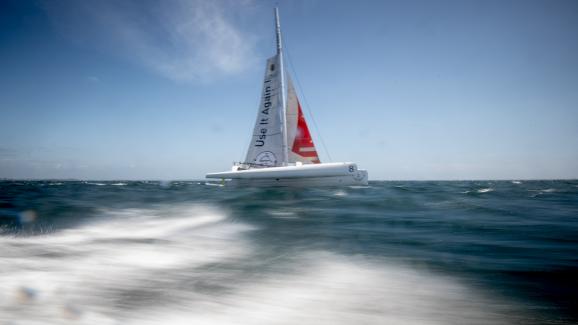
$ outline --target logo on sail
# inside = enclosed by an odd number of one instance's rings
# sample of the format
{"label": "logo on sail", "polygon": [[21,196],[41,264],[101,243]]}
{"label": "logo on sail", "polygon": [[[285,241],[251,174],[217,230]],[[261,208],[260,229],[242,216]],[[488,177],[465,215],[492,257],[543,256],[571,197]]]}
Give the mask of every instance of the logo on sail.
{"label": "logo on sail", "polygon": [[255,159],[256,164],[270,167],[278,165],[277,164],[277,159],[275,155],[275,154],[270,151],[265,151],[260,153],[259,153]]}

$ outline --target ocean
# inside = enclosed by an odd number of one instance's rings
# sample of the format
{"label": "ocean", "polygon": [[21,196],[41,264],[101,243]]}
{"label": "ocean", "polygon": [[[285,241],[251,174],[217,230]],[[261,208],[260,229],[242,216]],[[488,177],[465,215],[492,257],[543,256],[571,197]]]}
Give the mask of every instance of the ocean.
{"label": "ocean", "polygon": [[578,324],[578,180],[561,181],[395,181],[373,182],[365,187],[298,189],[227,188],[196,181],[0,181],[0,325],[36,324]]}

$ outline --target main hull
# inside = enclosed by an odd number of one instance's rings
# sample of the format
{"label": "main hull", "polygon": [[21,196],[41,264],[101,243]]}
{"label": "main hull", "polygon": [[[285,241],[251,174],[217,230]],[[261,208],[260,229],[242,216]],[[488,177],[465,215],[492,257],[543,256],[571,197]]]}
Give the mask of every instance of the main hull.
{"label": "main hull", "polygon": [[288,166],[281,167],[257,168],[242,170],[234,170],[227,172],[215,173],[207,174],[206,178],[221,179],[224,184],[236,186],[254,186],[258,187],[263,186],[343,186],[368,185],[368,176],[367,171],[357,169],[357,165],[353,163],[327,163],[325,164],[315,164]]}

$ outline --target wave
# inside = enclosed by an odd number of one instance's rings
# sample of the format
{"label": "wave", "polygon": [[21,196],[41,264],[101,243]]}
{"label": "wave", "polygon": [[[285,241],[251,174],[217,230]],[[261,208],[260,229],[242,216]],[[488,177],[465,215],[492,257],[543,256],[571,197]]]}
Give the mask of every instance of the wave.
{"label": "wave", "polygon": [[548,194],[557,192],[561,192],[559,190],[552,188],[549,188],[545,189],[530,189],[526,191],[536,193],[530,196],[533,198],[534,198]]}
{"label": "wave", "polygon": [[204,297],[202,304],[184,303],[181,309],[162,307],[150,310],[129,322],[129,324],[153,324],[159,320],[169,324],[194,323],[209,324],[357,324],[500,324],[515,321],[509,313],[515,310],[498,299],[485,297],[455,280],[411,270],[405,267],[372,263],[360,258],[353,258],[322,252],[305,254],[295,261],[298,271],[288,274],[269,275],[247,285],[234,285],[230,295]]}
{"label": "wave", "polygon": [[265,211],[274,218],[285,219],[296,219],[299,217],[296,212],[297,211],[277,210],[270,209]]}
{"label": "wave", "polygon": [[[100,221],[75,228],[44,235],[27,237],[11,236],[0,237],[0,244],[3,248],[0,252],[0,291],[7,294],[0,302],[0,323],[18,320],[27,323],[60,324],[75,310],[81,311],[83,321],[94,319],[95,315],[91,310],[104,308],[114,315],[114,306],[103,304],[109,295],[120,295],[132,291],[145,291],[153,283],[158,283],[159,275],[170,270],[188,269],[192,272],[213,263],[221,263],[227,260],[241,258],[246,255],[247,249],[241,238],[242,233],[253,228],[247,225],[225,222],[227,218],[225,214],[215,209],[201,206],[182,206],[178,207],[161,207],[154,209],[127,209],[102,211]],[[171,289],[160,286],[160,293]]]}
{"label": "wave", "polygon": [[224,187],[225,185],[221,183],[211,182],[206,182],[202,185],[209,186],[211,186]]}
{"label": "wave", "polygon": [[343,197],[348,195],[346,191],[342,190],[339,190],[333,193],[334,196]]}
{"label": "wave", "polygon": [[88,185],[103,186],[127,186],[128,184],[129,183],[119,182],[115,183],[111,183],[93,182],[85,182],[83,183]]}
{"label": "wave", "polygon": [[325,324],[382,323],[409,324],[492,324],[517,322],[511,315],[520,315],[512,305],[467,286],[458,280],[399,265],[321,251],[295,253],[285,255],[270,251],[270,247],[258,245],[244,234],[256,228],[247,224],[229,219],[226,214],[212,207],[196,205],[182,205],[173,207],[164,206],[150,209],[102,209],[100,221],[46,235],[27,237],[0,237],[0,245],[5,248],[0,253],[1,291],[7,294],[0,301],[0,322],[36,324],[66,324],[72,320],[82,324],[173,324],[190,323],[213,324],[287,324],[306,323]]}
{"label": "wave", "polygon": [[85,184],[90,185],[101,186],[105,186],[108,184],[103,183],[89,182],[85,182]]}
{"label": "wave", "polygon": [[[160,276],[165,287],[158,289],[178,298],[169,304],[156,302],[139,308],[118,308],[113,301],[106,302],[107,291],[100,290],[94,283],[94,275],[100,273],[97,267],[93,273],[73,273],[78,281],[69,281],[69,287],[54,290],[50,299],[42,297],[50,285],[62,284],[63,279],[43,279],[45,287],[38,290],[19,288],[18,292],[26,297],[19,302],[34,310],[35,316],[23,312],[19,320],[40,320],[46,324],[59,324],[74,319],[82,323],[107,324],[180,324],[184,323],[217,324],[293,324],[304,323],[327,324],[390,324],[499,324],[516,322],[516,308],[495,297],[491,297],[466,286],[458,280],[414,270],[402,266],[371,262],[358,257],[354,258],[323,252],[313,252],[296,257],[285,272],[265,273],[258,271],[253,277],[240,281],[226,278],[234,273],[230,270],[220,270],[220,286],[226,288],[223,294],[210,290],[178,288],[179,276],[190,276],[189,282],[204,282],[212,273],[192,270],[182,274],[178,272],[171,277],[149,274],[149,278],[136,272],[132,274],[133,279],[109,276],[100,278],[99,284],[110,289],[122,285],[126,290],[147,290],[147,281],[153,281]],[[128,295],[121,299],[130,300],[132,296]]]}
{"label": "wave", "polygon": [[464,194],[472,194],[474,193],[479,194],[492,192],[495,190],[492,188],[480,188],[482,189],[472,190],[468,190],[459,192],[459,193]]}
{"label": "wave", "polygon": [[[564,310],[551,308],[553,316],[543,311],[550,306],[567,306],[567,296],[559,293],[560,288],[573,288],[555,268],[559,265],[574,265],[574,249],[572,216],[575,199],[566,193],[575,193],[574,184],[525,181],[522,187],[507,182],[401,183],[373,183],[372,190],[328,189],[216,191],[195,181],[181,184],[170,182],[170,192],[156,185],[160,182],[132,183],[123,189],[65,182],[63,187],[34,191],[9,184],[23,202],[11,198],[0,212],[12,219],[18,217],[23,226],[46,225],[52,229],[50,233],[28,236],[39,232],[10,232],[0,237],[0,324],[228,324],[357,324],[476,324],[541,323],[567,316]],[[529,277],[551,297],[545,301],[532,299],[533,290],[518,289]],[[557,190],[540,194],[549,200],[530,200],[527,196],[549,189]],[[553,265],[554,270],[536,274],[525,270],[547,268]],[[546,207],[552,207],[552,213],[543,214]],[[505,225],[515,231],[501,232]],[[340,191],[348,195],[335,197]],[[504,253],[494,254],[496,247]]]}

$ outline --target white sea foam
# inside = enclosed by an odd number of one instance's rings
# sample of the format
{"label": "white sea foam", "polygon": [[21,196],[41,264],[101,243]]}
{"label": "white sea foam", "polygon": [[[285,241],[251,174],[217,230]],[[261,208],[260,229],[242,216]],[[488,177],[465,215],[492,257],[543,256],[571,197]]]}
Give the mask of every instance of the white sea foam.
{"label": "white sea foam", "polygon": [[552,188],[549,188],[545,189],[529,189],[528,192],[534,192],[536,193],[530,196],[533,198],[535,198],[542,195],[546,193],[551,193],[556,192],[559,190]]}
{"label": "white sea foam", "polygon": [[351,258],[325,253],[304,255],[298,262],[301,267],[292,274],[272,274],[255,283],[239,287],[230,295],[208,297],[198,304],[185,304],[179,309],[167,309],[161,308],[136,315],[127,324],[154,324],[160,321],[167,324],[372,324],[507,324],[515,320],[508,315],[514,308],[497,299],[489,299],[453,279],[420,272],[405,267],[370,263],[359,258]]}
{"label": "white sea foam", "polygon": [[102,221],[42,236],[28,237],[0,237],[0,325],[7,321],[11,324],[55,324],[66,323],[68,317],[78,318],[81,323],[94,324],[121,323],[107,315],[119,312],[106,299],[107,293],[122,290],[144,290],[158,275],[171,270],[186,268],[192,271],[210,264],[244,257],[248,250],[240,236],[243,232],[252,228],[243,224],[224,222],[226,218],[222,212],[211,208],[195,206],[175,207],[160,207],[156,209],[129,209],[104,211]]}
{"label": "white sea foam", "polygon": [[286,210],[280,211],[282,210],[271,210],[271,209],[266,212],[275,218],[282,219],[297,219],[298,217],[297,213],[296,211]]}
{"label": "white sea foam", "polygon": [[558,191],[557,190],[553,188],[548,188],[546,189],[530,189],[527,191],[532,192],[550,193]]}
{"label": "white sea foam", "polygon": [[232,222],[220,210],[199,206],[177,206],[152,209],[103,210],[101,221],[48,235],[35,237],[0,237],[0,324],[283,324],[500,324],[515,323],[516,307],[497,297],[488,297],[456,279],[384,261],[369,261],[362,257],[351,257],[320,251],[268,256],[270,246],[255,244],[247,232],[253,228],[241,222]]}
{"label": "white sea foam", "polygon": [[458,192],[462,194],[479,193],[488,193],[494,191],[494,189],[492,188],[481,188],[483,189],[472,190],[468,190],[460,192]]}
{"label": "white sea foam", "polygon": [[207,186],[211,186],[224,187],[225,185],[221,183],[209,182],[205,182],[204,185]]}
{"label": "white sea foam", "polygon": [[346,192],[342,190],[339,190],[335,192],[334,195],[335,196],[343,197],[348,195],[347,192]]}

